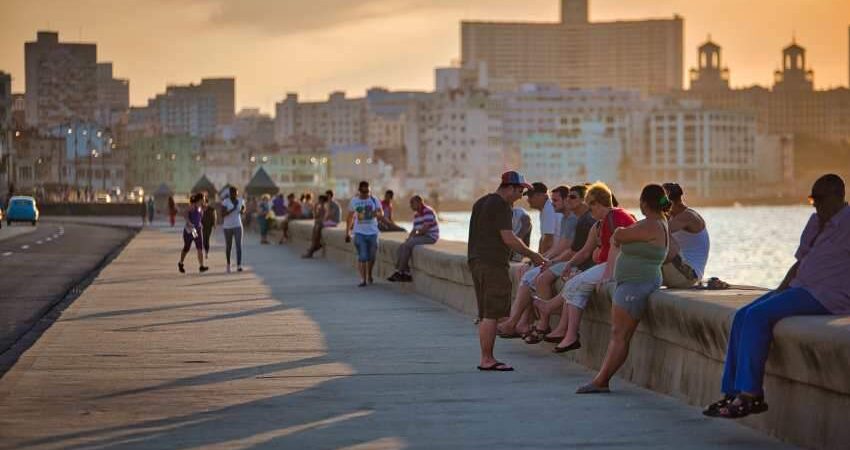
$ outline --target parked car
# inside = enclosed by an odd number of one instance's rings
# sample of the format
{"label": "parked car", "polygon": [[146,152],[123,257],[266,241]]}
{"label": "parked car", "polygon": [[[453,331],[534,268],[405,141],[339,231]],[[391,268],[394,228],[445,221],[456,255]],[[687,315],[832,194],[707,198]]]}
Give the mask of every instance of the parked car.
{"label": "parked car", "polygon": [[39,219],[39,211],[37,208],[35,199],[33,197],[25,196],[14,196],[10,199],[5,218],[7,225],[11,225],[12,222],[29,222],[34,226],[36,225]]}

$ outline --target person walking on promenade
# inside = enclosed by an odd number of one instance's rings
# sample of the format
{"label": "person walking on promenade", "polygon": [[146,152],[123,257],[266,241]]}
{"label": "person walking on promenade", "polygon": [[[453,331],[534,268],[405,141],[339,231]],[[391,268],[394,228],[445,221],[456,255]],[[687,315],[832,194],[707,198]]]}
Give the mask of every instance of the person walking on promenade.
{"label": "person walking on promenade", "polygon": [[168,200],[168,208],[170,224],[172,227],[175,226],[176,220],[176,216],[178,212],[176,204],[173,195],[169,195]]}
{"label": "person walking on promenade", "polygon": [[204,266],[203,249],[202,223],[203,194],[197,193],[190,196],[190,204],[185,213],[185,223],[183,231],[183,238],[184,244],[178,266],[179,272],[185,273],[184,263],[186,255],[190,251],[193,241],[196,247],[199,266],[199,271],[203,273],[210,268]]}
{"label": "person walking on promenade", "polygon": [[149,196],[149,198],[147,204],[148,223],[153,225],[155,209],[155,205],[153,196]]}
{"label": "person walking on promenade", "polygon": [[302,213],[302,204],[296,200],[294,192],[287,195],[287,214],[281,224],[281,236],[278,243],[282,244],[289,239],[289,225],[291,221],[301,219]]}
{"label": "person walking on promenade", "polygon": [[549,196],[548,187],[542,182],[532,183],[532,188],[524,194],[527,198],[527,202],[531,208],[539,211],[540,225],[540,239],[538,245],[538,252],[545,255],[554,244],[556,237],[556,232],[561,218],[561,214],[556,212]]}
{"label": "person walking on promenade", "polygon": [[684,203],[683,198],[684,192],[678,183],[665,183],[663,186],[673,204],[669,224],[672,240],[668,259],[662,267],[663,279],[663,285],[669,288],[690,288],[702,281],[709,254],[710,240],[705,221],[699,213]]}
{"label": "person walking on promenade", "polygon": [[429,206],[424,201],[420,195],[414,195],[410,200],[410,206],[414,213],[413,224],[413,228],[405,242],[400,245],[398,249],[396,265],[396,272],[387,279],[392,282],[412,282],[409,263],[415,247],[421,245],[431,245],[437,242],[439,238],[439,228],[436,212]]}
{"label": "person walking on promenade", "polygon": [[203,217],[202,215],[203,240],[205,255],[205,259],[209,259],[209,253],[211,242],[211,238],[213,230],[217,222],[217,214],[214,206],[210,204],[209,197],[209,193],[203,193]]}
{"label": "person walking on promenade", "polygon": [[534,264],[543,265],[547,263],[543,256],[527,247],[512,231],[512,206],[523,194],[523,190],[531,187],[518,172],[508,171],[503,174],[496,192],[485,195],[476,201],[473,207],[470,221],[468,241],[468,264],[471,272],[478,307],[480,356],[478,369],[482,371],[513,371],[513,367],[496,359],[494,355],[494,349],[498,321],[509,315],[512,285],[509,272],[510,251],[513,250],[531,259]]}
{"label": "person walking on promenade", "polygon": [[269,194],[263,194],[260,199],[257,209],[257,221],[261,237],[260,244],[269,244],[268,235],[271,224],[274,214],[272,210],[271,198]]}
{"label": "person walking on promenade", "polygon": [[576,394],[608,393],[610,380],[627,358],[631,339],[647,308],[650,295],[661,287],[662,279],[661,267],[665,260],[669,249],[670,237],[667,220],[667,215],[673,205],[662,186],[655,184],[644,186],[640,198],[640,209],[645,218],[627,227],[616,229],[611,237],[611,245],[620,249],[615,261],[608,261],[615,265],[613,277],[616,285],[613,291],[611,317],[612,326],[608,347],[601,368],[591,382],[578,388]]}
{"label": "person walking on promenade", "polygon": [[144,226],[146,222],[147,218],[147,203],[146,203],[143,198],[139,205],[141,209],[141,222],[142,226]]}
{"label": "person walking on promenade", "polygon": [[282,193],[278,193],[273,199],[272,208],[276,217],[285,217],[287,210],[286,203],[284,197]]}
{"label": "person walking on promenade", "polygon": [[383,232],[405,232],[406,230],[395,223],[394,218],[394,192],[391,190],[386,190],[384,198],[381,202],[381,206],[383,211],[383,217],[379,222],[379,230]]}
{"label": "person walking on promenade", "polygon": [[593,258],[596,264],[592,267],[570,278],[565,284],[560,294],[551,300],[535,299],[535,304],[540,316],[539,323],[545,327],[549,320],[549,315],[562,307],[561,325],[544,338],[560,337],[562,332],[564,337],[552,352],[563,353],[581,348],[578,332],[583,312],[597,286],[609,279],[613,270],[613,262],[618,250],[611,245],[610,239],[615,229],[630,226],[636,222],[635,218],[626,211],[613,205],[614,199],[609,187],[600,181],[590,186],[587,193],[587,202],[593,218],[598,221],[583,248],[569,260],[563,270],[564,275],[570,274],[573,267],[578,267],[585,263],[589,258]]}
{"label": "person walking on promenade", "polygon": [[225,237],[226,265],[226,272],[231,273],[231,252],[232,246],[235,240],[236,248],[237,271],[242,272],[242,248],[243,226],[241,216],[245,209],[245,204],[243,200],[238,197],[238,192],[237,188],[231,186],[227,195],[222,202],[222,213],[223,221],[222,226]]}
{"label": "person walking on promenade", "polygon": [[322,230],[325,225],[327,213],[327,195],[320,195],[314,213],[314,224],[311,237],[311,245],[303,256],[301,257],[307,259],[312,258],[314,253],[322,247],[321,239],[322,235]]}
{"label": "person walking on promenade", "polygon": [[354,242],[358,256],[358,267],[362,282],[358,286],[363,287],[374,282],[372,274],[377,251],[379,230],[378,223],[384,217],[380,202],[372,195],[367,181],[360,181],[358,188],[358,195],[351,199],[348,208],[345,240],[350,243],[352,229],[354,233]]}
{"label": "person walking on promenade", "polygon": [[850,315],[850,212],[845,195],[845,183],[838,175],[829,174],[821,177],[814,183],[809,199],[816,211],[810,218],[802,233],[799,246],[795,255],[796,260],[777,289],[769,292],[737,311],[732,322],[721,386],[723,398],[707,406],[702,413],[708,416],[734,419],[768,411],[768,405],[764,400],[763,382],[765,366],[776,323],[787,317],[809,315]]}

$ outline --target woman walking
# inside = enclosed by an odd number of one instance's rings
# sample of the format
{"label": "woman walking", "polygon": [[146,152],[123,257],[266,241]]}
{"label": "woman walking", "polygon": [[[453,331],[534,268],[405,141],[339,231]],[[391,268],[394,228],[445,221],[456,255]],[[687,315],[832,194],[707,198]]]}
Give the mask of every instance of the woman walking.
{"label": "woman walking", "polygon": [[217,215],[214,207],[209,203],[209,194],[204,192],[203,197],[203,217],[202,215],[203,241],[205,254],[205,258],[208,259],[211,242],[211,238],[213,230],[217,221]]}
{"label": "woman walking", "polygon": [[[661,267],[668,253],[670,237],[667,220],[667,214],[673,206],[662,186],[654,184],[644,187],[640,199],[640,209],[646,218],[624,228],[618,228],[611,237],[611,244],[615,249],[612,256],[616,256],[616,262],[614,266],[614,279],[616,286],[613,296],[611,336],[602,366],[594,379],[589,383],[579,388],[575,393],[582,394],[610,392],[609,385],[610,380],[623,364],[628,356],[630,341],[647,307],[650,295],[660,287],[662,282]],[[607,276],[603,276],[603,282],[599,285],[603,287]]]}
{"label": "woman walking", "polygon": [[168,206],[170,225],[175,227],[177,211],[176,202],[171,194],[168,198]]}
{"label": "woman walking", "polygon": [[184,262],[186,256],[190,250],[193,242],[196,248],[199,265],[199,271],[204,272],[208,270],[208,267],[204,266],[203,259],[203,245],[202,226],[201,222],[203,213],[202,208],[203,198],[203,194],[197,193],[190,196],[190,205],[187,209],[185,216],[185,223],[183,231],[183,237],[184,245],[182,250],[178,268],[181,273],[185,273]]}
{"label": "woman walking", "polygon": [[230,187],[228,195],[222,202],[222,212],[223,220],[222,227],[224,231],[226,248],[226,272],[231,273],[231,251],[234,240],[236,244],[237,271],[242,272],[242,243],[243,227],[241,219],[241,215],[245,209],[244,201],[238,198],[238,190],[234,187]]}

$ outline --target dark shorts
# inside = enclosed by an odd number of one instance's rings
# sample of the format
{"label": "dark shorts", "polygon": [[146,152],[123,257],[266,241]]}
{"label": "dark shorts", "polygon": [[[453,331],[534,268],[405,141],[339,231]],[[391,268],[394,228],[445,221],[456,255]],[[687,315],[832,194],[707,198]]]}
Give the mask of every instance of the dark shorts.
{"label": "dark shorts", "polygon": [[193,238],[193,236],[185,230],[183,232],[183,236],[184,244],[183,251],[185,252],[190,250],[192,242],[194,241],[197,250],[203,250],[203,237],[201,229],[197,229],[197,237]]}
{"label": "dark shorts", "polygon": [[477,302],[479,319],[501,319],[510,315],[512,283],[510,277],[508,265],[487,264],[477,260],[473,260],[468,262],[472,275]]}

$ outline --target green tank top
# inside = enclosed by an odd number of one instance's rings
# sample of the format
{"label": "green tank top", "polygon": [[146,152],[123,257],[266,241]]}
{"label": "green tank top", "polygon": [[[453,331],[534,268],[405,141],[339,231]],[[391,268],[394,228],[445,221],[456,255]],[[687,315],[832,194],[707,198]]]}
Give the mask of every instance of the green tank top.
{"label": "green tank top", "polygon": [[660,247],[647,242],[635,242],[621,245],[620,254],[616,261],[614,273],[614,279],[618,282],[645,282],[661,280],[662,276],[661,267],[666,257],[667,251],[667,247]]}

